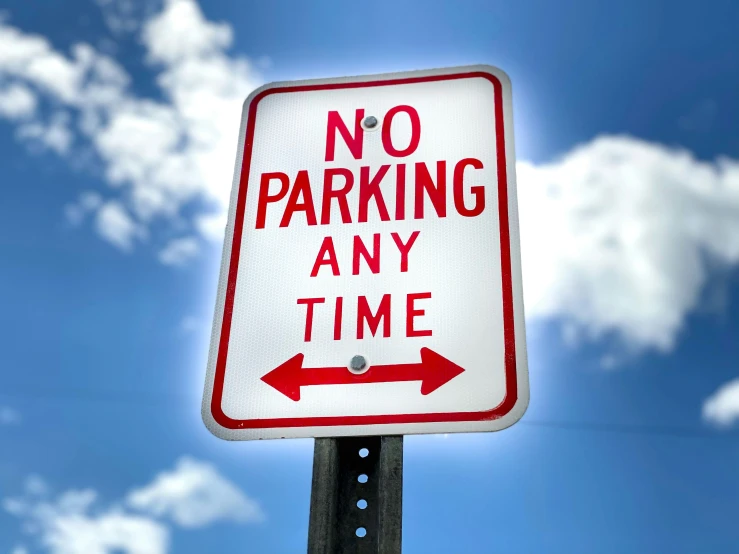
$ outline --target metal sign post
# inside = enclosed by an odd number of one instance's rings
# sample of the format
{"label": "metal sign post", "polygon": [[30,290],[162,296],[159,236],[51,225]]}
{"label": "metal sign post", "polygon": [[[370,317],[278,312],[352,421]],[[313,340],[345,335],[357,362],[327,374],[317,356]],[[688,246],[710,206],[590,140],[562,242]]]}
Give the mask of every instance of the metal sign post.
{"label": "metal sign post", "polygon": [[308,554],[339,554],[343,553],[368,554],[400,554],[402,530],[402,494],[403,436],[371,436],[369,437],[319,438],[315,440],[308,540]]}

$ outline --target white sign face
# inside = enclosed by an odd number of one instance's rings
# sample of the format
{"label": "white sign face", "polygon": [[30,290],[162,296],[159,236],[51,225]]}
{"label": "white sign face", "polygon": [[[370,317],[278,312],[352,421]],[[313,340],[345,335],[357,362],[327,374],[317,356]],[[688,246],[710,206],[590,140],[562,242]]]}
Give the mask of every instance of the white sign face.
{"label": "white sign face", "polygon": [[205,425],[218,437],[233,440],[272,438],[494,431],[507,427],[521,418],[529,402],[509,78],[501,71],[486,65],[418,72],[272,84],[252,92],[245,104],[224,250],[203,404]]}

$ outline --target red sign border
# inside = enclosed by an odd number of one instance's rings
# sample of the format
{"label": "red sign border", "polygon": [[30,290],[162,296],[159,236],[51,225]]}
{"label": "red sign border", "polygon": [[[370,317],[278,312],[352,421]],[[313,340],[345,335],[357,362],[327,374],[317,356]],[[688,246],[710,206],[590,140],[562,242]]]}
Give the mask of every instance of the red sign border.
{"label": "red sign border", "polygon": [[[508,207],[508,186],[502,84],[495,75],[481,70],[459,73],[358,82],[330,83],[276,87],[263,90],[254,97],[249,105],[247,124],[237,202],[224,309],[216,363],[214,382],[210,406],[213,419],[222,427],[230,430],[299,427],[345,426],[357,425],[487,421],[501,418],[512,410],[518,399],[516,356]],[[371,87],[462,79],[482,78],[491,82],[494,91],[500,237],[504,331],[504,356],[506,383],[506,395],[498,406],[490,410],[471,412],[453,412],[351,416],[270,418],[239,420],[232,419],[223,412],[222,399],[234,301],[235,296],[250,167],[258,103],[270,94]]]}

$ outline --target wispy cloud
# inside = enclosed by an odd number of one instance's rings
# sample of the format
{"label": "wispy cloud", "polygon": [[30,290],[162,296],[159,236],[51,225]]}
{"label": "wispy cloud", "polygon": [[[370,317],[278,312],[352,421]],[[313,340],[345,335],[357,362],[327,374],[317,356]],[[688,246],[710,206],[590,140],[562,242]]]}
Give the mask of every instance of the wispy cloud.
{"label": "wispy cloud", "polygon": [[150,13],[154,5],[154,2],[127,0],[94,0],[101,8],[105,22],[108,27],[114,34],[119,35],[136,31],[140,28],[142,21],[148,13]]}
{"label": "wispy cloud", "polygon": [[6,118],[13,120],[21,119],[29,117],[33,115],[36,109],[36,98],[29,88],[15,82],[14,84],[0,89],[0,116]]}
{"label": "wispy cloud", "polygon": [[37,475],[29,475],[25,481],[25,490],[29,495],[36,496],[42,496],[48,493],[49,489],[47,484],[44,479]]}
{"label": "wispy cloud", "polygon": [[91,213],[95,213],[102,205],[102,197],[97,193],[93,191],[87,191],[82,193],[76,202],[70,203],[65,206],[65,214],[69,222],[73,225],[77,225],[81,224],[87,215]]}
{"label": "wispy cloud", "polygon": [[244,494],[238,487],[218,473],[213,465],[188,458],[182,458],[173,470],[164,472],[158,475],[150,485],[133,491],[127,496],[127,503],[130,507],[158,517],[166,517],[183,527],[193,528],[205,526],[219,520],[228,520],[241,523],[258,522],[264,520],[264,514],[258,503]]}
{"label": "wispy cloud", "polygon": [[66,491],[54,498],[49,497],[47,484],[39,476],[27,479],[23,496],[4,498],[2,504],[5,511],[21,521],[23,531],[32,537],[51,554],[112,554],[119,551],[128,554],[163,554],[168,551],[169,531],[166,526],[150,518],[127,513],[115,507],[101,508],[97,506],[97,493],[90,489]]}
{"label": "wispy cloud", "polygon": [[100,235],[114,245],[122,250],[129,251],[133,249],[134,241],[138,238],[146,238],[146,233],[143,227],[135,221],[127,209],[119,201],[111,200],[102,205],[97,212],[96,221],[96,228]]}
{"label": "wispy cloud", "polygon": [[726,428],[739,421],[739,377],[724,384],[717,390],[704,402],[702,414],[705,421],[716,426]]}
{"label": "wispy cloud", "polygon": [[28,477],[22,496],[4,498],[1,505],[7,513],[19,519],[23,531],[52,554],[164,554],[170,550],[170,528],[160,518],[166,518],[184,528],[202,527],[221,520],[243,523],[259,521],[263,516],[259,505],[221,475],[212,465],[184,457],[174,470],[162,473],[150,484],[131,492],[125,501],[103,506],[99,501],[97,492],[91,489],[69,490],[54,497],[50,495],[48,485],[38,476]]}
{"label": "wispy cloud", "polygon": [[[155,220],[175,218],[186,204],[201,202],[210,207],[191,220],[189,230],[216,237],[222,234],[224,213],[229,194],[240,111],[245,96],[260,83],[247,58],[226,55],[232,41],[232,29],[226,24],[207,21],[194,0],[166,0],[163,9],[136,25],[145,50],[146,62],[156,71],[164,102],[137,95],[131,88],[131,77],[117,61],[87,44],[76,44],[69,55],[56,49],[45,37],[25,32],[0,19],[0,78],[6,85],[0,92],[0,116],[17,124],[17,135],[31,145],[48,148],[61,155],[73,155],[75,142],[91,148],[103,167],[108,184],[107,199],[99,208],[105,215],[96,218],[96,229],[102,237],[123,250],[130,250]],[[107,13],[132,12],[124,1],[100,1]]]}
{"label": "wispy cloud", "polygon": [[166,265],[182,266],[195,257],[196,257],[200,250],[199,242],[196,237],[192,236],[175,239],[169,242],[164,249],[160,250],[159,257],[160,262]]}
{"label": "wispy cloud", "polygon": [[7,406],[0,406],[0,425],[14,425],[20,423],[21,419],[20,413],[13,409]]}
{"label": "wispy cloud", "polygon": [[59,111],[52,115],[48,122],[35,121],[29,122],[19,127],[17,134],[19,139],[30,142],[32,148],[39,147],[51,150],[60,155],[68,154],[74,140],[74,136],[69,126],[70,117],[67,112]]}

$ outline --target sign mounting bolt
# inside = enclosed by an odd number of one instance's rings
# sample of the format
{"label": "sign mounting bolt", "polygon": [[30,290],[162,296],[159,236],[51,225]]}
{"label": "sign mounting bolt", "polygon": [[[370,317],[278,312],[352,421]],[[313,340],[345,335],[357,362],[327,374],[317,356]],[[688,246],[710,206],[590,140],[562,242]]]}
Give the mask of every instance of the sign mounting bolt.
{"label": "sign mounting bolt", "polygon": [[352,357],[349,365],[349,369],[354,373],[364,373],[367,368],[367,362],[364,356],[360,355],[356,355]]}
{"label": "sign mounting bolt", "polygon": [[369,129],[373,129],[377,126],[378,122],[377,118],[374,116],[369,116],[365,118],[363,122],[365,127]]}

